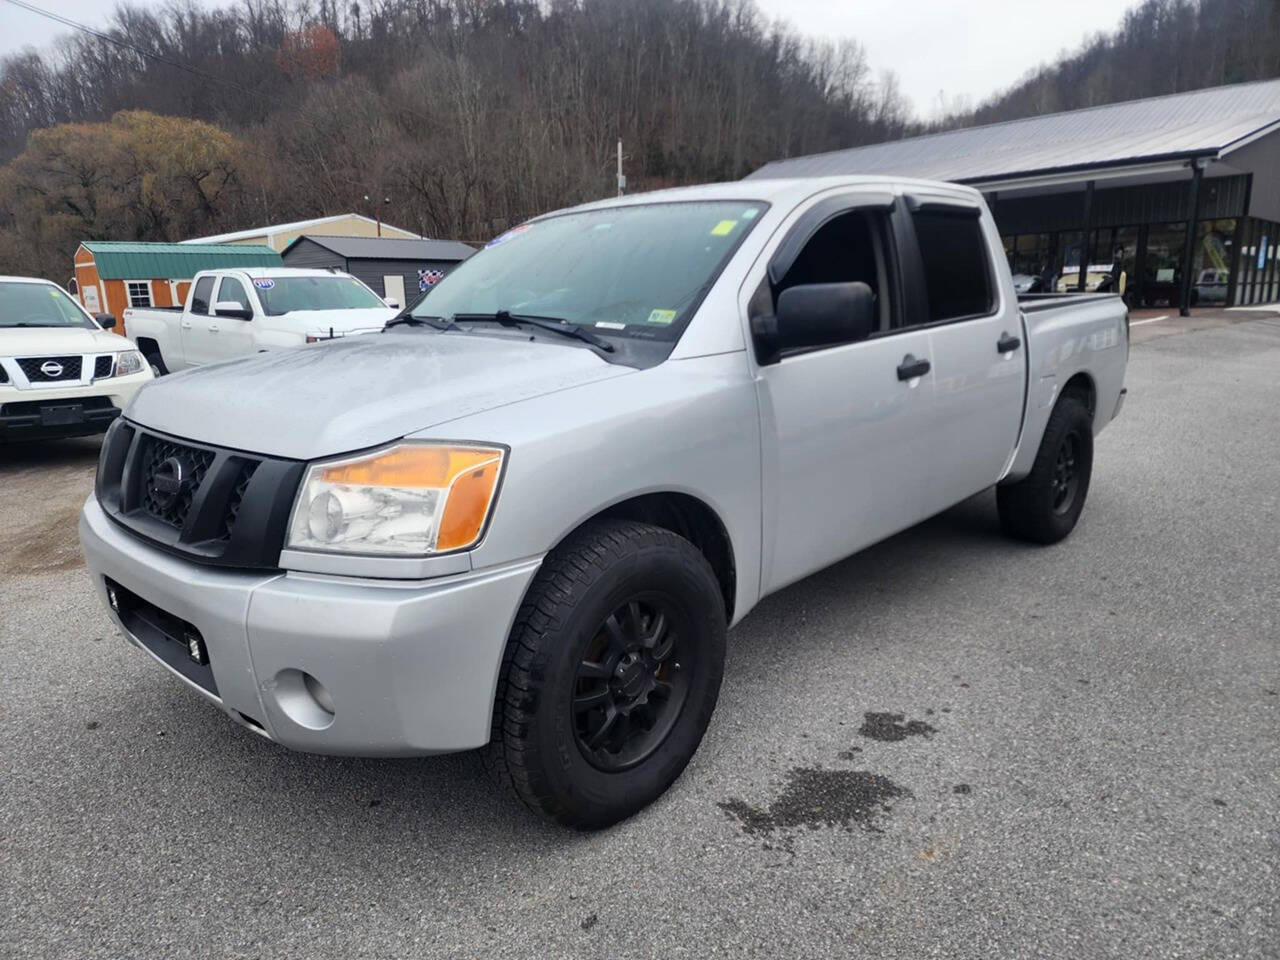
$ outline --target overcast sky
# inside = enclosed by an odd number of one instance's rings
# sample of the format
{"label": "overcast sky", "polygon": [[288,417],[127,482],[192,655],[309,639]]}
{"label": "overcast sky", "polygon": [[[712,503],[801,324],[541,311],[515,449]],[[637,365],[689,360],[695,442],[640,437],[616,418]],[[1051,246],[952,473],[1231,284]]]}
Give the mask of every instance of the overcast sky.
{"label": "overcast sky", "polygon": [[[1031,67],[1054,58],[1062,50],[1074,50],[1088,35],[1116,28],[1132,0],[936,0],[756,0],[769,17],[788,19],[803,34],[827,38],[854,37],[863,42],[874,70],[893,69],[918,115],[928,117],[936,111],[940,91],[951,101],[964,95],[974,104],[994,92],[1012,85]],[[27,46],[43,47],[68,28],[0,0],[0,55]],[[111,7],[100,0],[30,0],[35,4],[93,26],[102,26]],[[212,7],[217,0],[203,0]]]}

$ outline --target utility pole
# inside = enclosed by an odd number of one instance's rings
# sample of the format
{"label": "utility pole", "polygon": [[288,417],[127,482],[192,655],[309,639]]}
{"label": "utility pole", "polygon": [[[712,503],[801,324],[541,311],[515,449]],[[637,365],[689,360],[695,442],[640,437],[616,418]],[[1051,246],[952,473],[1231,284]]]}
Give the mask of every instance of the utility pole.
{"label": "utility pole", "polygon": [[[371,200],[370,196],[366,194],[363,198],[366,203],[370,205],[371,211],[375,214],[376,234],[378,237],[382,237],[381,229],[382,217],[376,204]],[[383,203],[384,206],[389,206],[391,199],[389,196],[384,198]]]}
{"label": "utility pole", "polygon": [[620,137],[617,142],[617,180],[618,196],[622,197],[626,186],[626,178],[623,172],[623,149],[622,140]]}

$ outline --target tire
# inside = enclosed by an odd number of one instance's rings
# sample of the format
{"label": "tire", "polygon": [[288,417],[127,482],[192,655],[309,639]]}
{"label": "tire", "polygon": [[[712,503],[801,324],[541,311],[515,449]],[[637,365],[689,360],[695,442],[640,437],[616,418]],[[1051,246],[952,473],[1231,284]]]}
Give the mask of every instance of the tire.
{"label": "tire", "polygon": [[158,378],[165,375],[169,372],[162,359],[158,351],[153,351],[144,353],[144,358],[151,368],[154,376]]}
{"label": "tire", "polygon": [[997,487],[997,503],[1002,529],[1010,537],[1040,544],[1051,544],[1062,540],[1074,529],[1084,505],[1090,483],[1093,451],[1092,419],[1084,402],[1077,394],[1066,394],[1060,399],[1052,412],[1030,473],[1022,481]]}
{"label": "tire", "polygon": [[507,645],[498,683],[492,738],[484,757],[492,775],[534,811],[553,822],[580,829],[600,829],[629,817],[661,795],[678,778],[697,749],[715,707],[723,671],[726,625],[724,598],[709,562],[689,541],[665,529],[633,521],[607,520],[590,523],[547,556],[523,602]]}

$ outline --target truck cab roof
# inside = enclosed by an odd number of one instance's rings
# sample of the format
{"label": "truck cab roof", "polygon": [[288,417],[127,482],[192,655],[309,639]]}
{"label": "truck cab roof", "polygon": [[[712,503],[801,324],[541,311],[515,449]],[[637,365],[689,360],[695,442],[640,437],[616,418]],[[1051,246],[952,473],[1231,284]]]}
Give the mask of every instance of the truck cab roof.
{"label": "truck cab roof", "polygon": [[915,188],[923,192],[944,193],[980,200],[981,192],[965,185],[910,178],[870,175],[845,175],[826,177],[778,179],[752,179],[674,188],[605,199],[549,213],[545,217],[568,212],[657,203],[714,200],[760,201],[784,207],[792,206],[815,194],[844,187],[849,188],[881,187],[886,190],[910,189]]}
{"label": "truck cab roof", "polygon": [[278,279],[292,277],[318,277],[338,275],[345,275],[343,271],[315,268],[302,268],[256,266],[224,268],[199,271],[195,276],[220,276],[232,274],[244,275],[254,279]]}

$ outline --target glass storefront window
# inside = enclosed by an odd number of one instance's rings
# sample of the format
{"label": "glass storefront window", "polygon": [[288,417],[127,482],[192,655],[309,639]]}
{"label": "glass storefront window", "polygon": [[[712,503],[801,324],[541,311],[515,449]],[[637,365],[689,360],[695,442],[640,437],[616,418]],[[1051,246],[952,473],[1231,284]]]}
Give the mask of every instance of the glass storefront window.
{"label": "glass storefront window", "polygon": [[1118,285],[1112,292],[1123,293],[1128,297],[1135,281],[1139,234],[1139,227],[1117,227],[1097,229],[1092,233],[1090,259],[1092,268],[1111,267],[1113,276],[1118,276]]}
{"label": "glass storefront window", "polygon": [[1149,225],[1146,250],[1144,259],[1141,292],[1142,305],[1147,307],[1168,306],[1177,306],[1179,302],[1186,237],[1186,222],[1153,224]]}
{"label": "glass storefront window", "polygon": [[1197,226],[1197,236],[1193,259],[1193,285],[1191,299],[1192,305],[1226,305],[1236,226],[1235,218],[1200,222]]}

